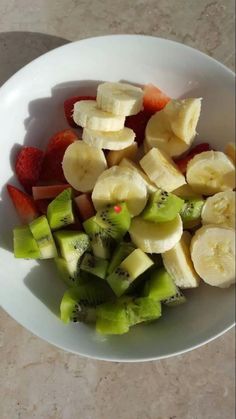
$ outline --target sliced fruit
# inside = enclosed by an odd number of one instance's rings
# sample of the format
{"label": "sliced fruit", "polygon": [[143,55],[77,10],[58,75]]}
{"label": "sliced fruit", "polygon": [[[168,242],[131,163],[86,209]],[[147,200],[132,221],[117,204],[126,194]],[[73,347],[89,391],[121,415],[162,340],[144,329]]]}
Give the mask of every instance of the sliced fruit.
{"label": "sliced fruit", "polygon": [[223,288],[228,287],[235,282],[235,231],[232,229],[228,229],[223,227],[211,225],[207,225],[202,227],[197,231],[192,239],[190,251],[194,267],[199,276],[209,285],[216,286]]}
{"label": "sliced fruit", "polygon": [[140,111],[137,115],[128,116],[125,121],[125,126],[131,129],[135,132],[135,139],[139,146],[143,143],[145,136],[145,131],[147,123],[151,117],[151,113],[147,111],[143,110],[144,111]]}
{"label": "sliced fruit", "polygon": [[186,183],[185,178],[174,163],[169,156],[162,151],[156,148],[152,148],[140,161],[140,165],[144,171],[155,185],[160,188],[168,192],[172,191]]}
{"label": "sliced fruit", "polygon": [[201,213],[202,221],[203,224],[213,224],[235,229],[235,191],[226,191],[224,192],[220,192],[211,197],[208,197],[205,203]]}
{"label": "sliced fruit", "polygon": [[193,197],[198,198],[202,198],[202,196],[198,194],[194,191],[193,190],[188,184],[185,184],[171,192],[174,194],[179,197],[183,199]]}
{"label": "sliced fruit", "polygon": [[189,198],[185,200],[184,204],[180,212],[184,227],[188,228],[187,227],[188,223],[192,221],[196,221],[201,219],[201,214],[204,203],[204,200],[200,198],[192,197],[194,198]]}
{"label": "sliced fruit", "polygon": [[97,257],[88,252],[87,251],[84,255],[80,264],[80,269],[93,275],[102,279],[105,279],[108,266],[109,262],[106,260]]}
{"label": "sliced fruit", "polygon": [[108,167],[111,167],[115,165],[119,165],[122,159],[127,158],[132,159],[130,160],[135,160],[138,152],[138,147],[136,142],[135,142],[128,147],[122,150],[113,151],[109,151],[106,157],[108,165]]}
{"label": "sliced fruit", "polygon": [[162,269],[155,270],[151,275],[150,279],[146,281],[143,293],[144,295],[145,296],[155,301],[162,301],[175,295],[177,290],[176,286],[173,279],[172,278],[164,268],[160,268]]}
{"label": "sliced fruit", "polygon": [[130,129],[125,127],[118,131],[101,131],[93,130],[88,128],[84,128],[82,136],[83,141],[89,145],[96,148],[100,149],[115,150],[121,150],[126,148],[130,146],[134,141],[135,137],[135,132]]}
{"label": "sliced fruit", "polygon": [[65,259],[69,262],[74,259],[79,260],[84,253],[90,249],[90,243],[88,235],[82,232],[70,231],[65,230],[61,230],[54,233],[54,237],[59,247],[61,255]]}
{"label": "sliced fruit", "polygon": [[70,188],[70,185],[68,184],[60,184],[58,185],[38,186],[36,186],[32,187],[32,192],[34,200],[38,200],[49,199],[55,198],[57,196],[63,191],[68,188]]}
{"label": "sliced fruit", "polygon": [[126,308],[123,303],[118,301],[115,303],[106,303],[101,305],[97,307],[96,312],[96,331],[101,334],[123,334],[129,332],[129,319],[127,313]]}
{"label": "sliced fruit", "polygon": [[90,96],[74,96],[69,98],[64,101],[64,110],[65,116],[69,125],[72,127],[77,127],[77,124],[74,122],[73,118],[73,114],[74,104],[82,100],[96,100],[96,97]]}
{"label": "sliced fruit", "polygon": [[98,211],[95,217],[96,222],[103,228],[105,229],[110,236],[116,240],[122,239],[129,229],[131,220],[131,216],[128,210],[126,203],[118,203],[114,205],[109,205],[102,210]]}
{"label": "sliced fruit", "polygon": [[101,174],[107,167],[106,160],[103,151],[90,146],[82,141],[77,141],[68,147],[64,155],[62,166],[65,177],[68,183],[76,190],[83,192],[88,192],[92,190],[95,184],[97,179]]}
{"label": "sliced fruit", "polygon": [[93,130],[104,131],[118,131],[124,128],[125,116],[119,116],[109,112],[104,111],[98,108],[96,101],[88,100],[83,101],[79,101],[74,104],[73,117],[74,122],[78,125],[84,128],[88,128]]}
{"label": "sliced fruit", "polygon": [[17,212],[20,218],[23,223],[28,223],[30,222],[39,216],[39,213],[34,201],[32,198],[21,191],[17,188],[13,186],[8,184],[7,187],[8,192],[14,205]]}
{"label": "sliced fruit", "polygon": [[32,186],[36,185],[39,179],[43,158],[44,153],[40,149],[33,147],[22,147],[17,157],[15,167],[16,174],[19,181],[26,191],[30,194],[32,193]]}
{"label": "sliced fruit", "polygon": [[143,102],[144,110],[153,113],[162,110],[171,99],[163,92],[157,87],[151,84],[149,84],[144,87],[144,93]]}
{"label": "sliced fruit", "polygon": [[122,295],[126,291],[127,291],[131,283],[143,273],[153,265],[153,261],[143,252],[139,249],[135,249],[132,253],[129,254],[121,263],[106,279],[113,291],[118,297]]}
{"label": "sliced fruit", "polygon": [[147,191],[150,193],[155,192],[157,189],[157,187],[149,178],[143,171],[139,165],[134,163],[134,162],[127,158],[123,158],[119,164],[120,167],[126,167],[138,173],[142,178],[147,188]]}
{"label": "sliced fruit", "polygon": [[167,306],[172,307],[177,306],[186,302],[186,298],[182,292],[178,289],[176,295],[172,296],[162,302]]}
{"label": "sliced fruit", "polygon": [[126,304],[126,308],[128,313],[129,322],[130,326],[144,322],[149,322],[158,319],[161,315],[162,312],[161,307],[161,303],[150,298],[146,297],[140,297],[138,298],[133,298],[129,300]]}
{"label": "sliced fruit", "polygon": [[142,217],[136,217],[132,219],[131,224],[129,231],[131,238],[132,242],[138,247],[145,252],[150,253],[162,253],[166,251],[171,249],[180,239],[182,235],[183,229],[182,221],[180,215],[176,215],[178,216],[173,220],[165,223],[155,223],[143,220]]}
{"label": "sliced fruit", "polygon": [[178,100],[174,99],[169,102],[164,109],[164,112],[167,116],[171,126],[172,130],[177,137],[181,140],[187,144],[191,144],[196,134],[196,129],[198,121],[200,116],[201,108],[201,98],[189,98]]}
{"label": "sliced fruit", "polygon": [[188,163],[186,176],[188,182],[193,190],[204,195],[212,195],[218,192],[229,190],[233,190],[235,187],[235,167],[230,158],[226,156],[223,152],[215,151],[207,151],[201,153],[197,155]]}
{"label": "sliced fruit", "polygon": [[81,194],[74,199],[74,200],[79,213],[79,215],[83,221],[87,220],[88,219],[95,215],[95,211],[96,212],[91,199],[91,195],[89,194]]}
{"label": "sliced fruit", "polygon": [[107,274],[111,274],[121,263],[127,256],[135,250],[135,249],[134,245],[130,242],[122,242],[118,244],[114,251],[107,270]]}
{"label": "sliced fruit", "polygon": [[142,218],[147,221],[157,222],[158,223],[170,221],[174,219],[181,210],[184,204],[184,201],[173,194],[167,192],[160,189],[159,188],[156,192],[150,195],[147,205],[142,213]]}
{"label": "sliced fruit", "polygon": [[108,233],[106,229],[101,227],[96,221],[96,217],[91,217],[90,219],[86,220],[83,224],[84,229],[87,234],[89,235],[93,252],[95,256],[101,258],[105,259],[109,259],[111,255],[111,253],[115,245],[115,241]]}
{"label": "sliced fruit", "polygon": [[191,258],[190,251],[190,245],[192,237],[191,234],[186,231],[184,231],[182,236],[180,240],[173,248],[168,251],[163,253],[162,256],[163,262],[166,269],[169,274],[173,279],[176,285],[180,288],[196,288],[199,284],[200,278],[196,272],[193,265]]}
{"label": "sliced fruit", "polygon": [[98,107],[105,111],[113,113],[115,115],[120,115],[125,116],[137,114],[142,108],[143,102],[143,91],[141,88],[125,83],[116,83],[106,82],[99,85],[97,91],[97,101]]}
{"label": "sliced fruit", "polygon": [[57,257],[54,259],[58,272],[65,283],[70,287],[72,287],[79,284],[79,261],[76,259],[69,261],[61,257]]}
{"label": "sliced fruit", "polygon": [[72,191],[70,187],[59,194],[48,206],[47,212],[47,216],[51,230],[55,230],[73,223],[75,222],[72,206]]}
{"label": "sliced fruit", "polygon": [[13,233],[14,252],[14,256],[17,258],[38,259],[41,257],[41,254],[38,246],[36,241],[33,236],[28,226],[20,226],[22,227],[18,227],[14,228]]}
{"label": "sliced fruit", "polygon": [[34,201],[36,206],[39,213],[43,215],[46,215],[47,213],[48,206],[51,201],[48,199],[42,199]]}
{"label": "sliced fruit", "polygon": [[224,149],[226,155],[232,160],[235,165],[236,163],[236,153],[235,144],[233,143],[228,143],[227,145],[226,143],[225,149],[225,151]]}
{"label": "sliced fruit", "polygon": [[146,150],[150,150],[151,148],[155,147],[162,150],[172,157],[176,157],[181,155],[188,150],[191,144],[187,144],[178,137],[175,134],[172,130],[170,121],[163,110],[156,113],[152,116],[147,124],[145,135],[145,146]]}
{"label": "sliced fruit", "polygon": [[187,166],[190,160],[196,155],[201,153],[205,151],[209,151],[210,149],[210,145],[207,143],[201,143],[192,148],[186,156],[181,159],[176,160],[175,163],[179,169],[183,174],[186,174]]}
{"label": "sliced fruit", "polygon": [[113,166],[100,175],[94,187],[92,194],[92,199],[96,210],[102,209],[110,204],[115,204],[121,202],[126,202],[128,209],[132,216],[139,214],[142,211],[146,204],[147,198],[147,193],[146,186],[141,176],[133,171],[127,168],[117,166]]}
{"label": "sliced fruit", "polygon": [[45,259],[54,258],[58,255],[56,247],[51,231],[47,218],[45,216],[41,216],[36,219],[29,224],[29,227],[33,236],[37,243],[40,250],[41,255],[41,259]]}

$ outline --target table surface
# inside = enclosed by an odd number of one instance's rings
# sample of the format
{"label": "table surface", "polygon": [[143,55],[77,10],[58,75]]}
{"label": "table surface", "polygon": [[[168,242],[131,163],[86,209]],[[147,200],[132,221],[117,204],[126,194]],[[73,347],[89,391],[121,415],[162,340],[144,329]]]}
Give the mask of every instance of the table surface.
{"label": "table surface", "polygon": [[[87,359],[67,353],[48,344],[25,330],[6,314],[1,312],[1,332],[0,336],[1,364],[0,419],[170,419],[233,419],[235,403],[234,390],[234,331],[232,330],[213,342],[187,354],[166,360],[137,364],[106,363]],[[124,33],[147,34],[176,40],[199,49],[222,62],[230,68],[234,68],[234,0],[200,0],[196,1],[184,0],[60,0],[0,0],[0,84],[10,77],[13,73],[31,60],[49,50],[74,40],[106,34]]]}

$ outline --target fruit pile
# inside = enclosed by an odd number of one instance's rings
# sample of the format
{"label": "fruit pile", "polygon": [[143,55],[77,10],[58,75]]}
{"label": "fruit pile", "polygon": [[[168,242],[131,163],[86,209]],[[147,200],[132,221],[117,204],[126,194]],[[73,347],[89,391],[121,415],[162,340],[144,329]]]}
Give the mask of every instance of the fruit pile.
{"label": "fruit pile", "polygon": [[17,157],[16,166],[17,178],[28,194],[9,184],[8,190],[23,225],[14,229],[14,253],[16,258],[54,259],[58,274],[69,287],[62,299],[60,309],[62,321],[95,323],[97,332],[104,334],[124,334],[132,325],[158,319],[162,313],[162,305],[175,306],[186,301],[182,289],[198,287],[201,279],[210,285],[224,288],[235,282],[235,149],[232,144],[227,144],[225,152],[212,150],[208,143],[202,143],[192,148],[201,109],[201,99],[194,98],[178,100],[169,98],[156,87],[149,85],[142,89],[127,83],[108,83],[99,84],[96,97],[76,96],[65,101],[64,106],[66,119],[72,128],[83,127],[82,140],[72,131],[68,129],[52,136],[44,152],[33,147],[23,147]]}

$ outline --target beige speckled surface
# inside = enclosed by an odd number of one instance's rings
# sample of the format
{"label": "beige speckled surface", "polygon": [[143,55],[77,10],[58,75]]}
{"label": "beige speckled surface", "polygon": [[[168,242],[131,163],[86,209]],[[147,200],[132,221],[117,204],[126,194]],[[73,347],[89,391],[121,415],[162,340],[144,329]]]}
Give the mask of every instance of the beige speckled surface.
{"label": "beige speckled surface", "polygon": [[[142,364],[122,364],[98,362],[63,352],[35,337],[2,312],[0,341],[1,357],[0,419],[169,419],[233,419],[235,403],[234,390],[235,378],[234,349],[234,331],[229,332],[217,340],[197,350],[172,359]],[[177,40],[198,48],[233,68],[234,62],[234,0],[200,0],[196,1],[184,0],[90,0],[0,0],[0,85],[17,70],[37,56],[51,49],[73,40],[109,33],[134,33],[149,34]]]}

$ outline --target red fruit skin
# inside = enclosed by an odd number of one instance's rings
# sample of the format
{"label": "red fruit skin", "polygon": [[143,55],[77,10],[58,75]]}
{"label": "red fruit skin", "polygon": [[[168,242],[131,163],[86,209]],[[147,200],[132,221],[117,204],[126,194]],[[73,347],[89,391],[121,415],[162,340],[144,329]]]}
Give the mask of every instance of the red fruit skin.
{"label": "red fruit skin", "polygon": [[186,174],[187,166],[189,161],[196,155],[201,153],[202,152],[211,150],[209,143],[202,143],[197,145],[193,148],[192,148],[186,156],[179,160],[176,160],[175,163],[178,167],[180,171],[184,174]]}
{"label": "red fruit skin", "polygon": [[73,112],[74,104],[79,101],[84,100],[96,100],[96,97],[92,96],[73,96],[75,97],[71,97],[64,101],[64,111],[66,119],[69,125],[74,128],[78,127],[78,125],[74,122],[73,117],[72,118]]}
{"label": "red fruit skin", "polygon": [[66,150],[68,146],[72,144],[75,140],[79,140],[77,136],[73,131],[69,130],[65,130],[57,133],[50,139],[45,153],[41,169],[40,177],[40,181],[67,183],[62,169],[62,161]]}
{"label": "red fruit skin", "polygon": [[41,200],[52,199],[56,197],[59,194],[66,189],[72,187],[68,184],[61,184],[59,185],[37,186],[36,186],[32,188],[32,192],[34,200]]}
{"label": "red fruit skin", "polygon": [[39,179],[40,174],[43,160],[44,153],[40,149],[33,147],[23,147],[18,154],[15,165],[15,170],[17,177],[19,181],[26,191],[30,194],[32,193],[32,186],[36,185]]}
{"label": "red fruit skin", "polygon": [[34,201],[31,197],[23,192],[17,188],[13,186],[8,184],[7,187],[8,192],[14,205],[17,212],[22,222],[26,224],[30,223],[33,220],[39,216],[39,213]]}
{"label": "red fruit skin", "polygon": [[144,110],[138,113],[138,114],[126,117],[125,126],[132,129],[135,133],[136,135],[135,142],[136,140],[139,146],[143,143],[145,136],[145,131],[147,123],[152,115],[153,114],[148,111]]}
{"label": "red fruit skin", "polygon": [[35,201],[35,204],[39,213],[43,215],[47,215],[47,210],[48,206],[51,201],[50,199],[40,199]]}
{"label": "red fruit skin", "polygon": [[163,109],[166,105],[171,99],[170,97],[169,97],[157,87],[151,84],[147,84],[144,88],[144,92],[143,103],[144,109],[152,114]]}
{"label": "red fruit skin", "polygon": [[74,199],[80,218],[84,221],[90,218],[95,215],[96,212],[92,202],[91,197],[89,194],[81,194]]}

